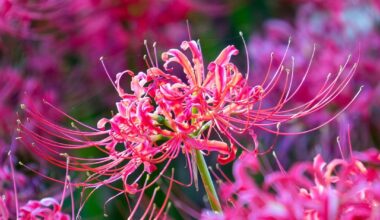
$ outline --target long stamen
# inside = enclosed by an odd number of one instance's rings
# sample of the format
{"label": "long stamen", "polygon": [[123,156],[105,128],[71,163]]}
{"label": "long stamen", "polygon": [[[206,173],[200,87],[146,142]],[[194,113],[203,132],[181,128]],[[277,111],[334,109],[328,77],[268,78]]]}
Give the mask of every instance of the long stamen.
{"label": "long stamen", "polygon": [[245,39],[244,40],[243,32],[240,31],[239,34],[242,40],[244,47],[246,58],[246,65],[247,65],[246,69],[247,67],[246,72],[246,77],[245,79],[247,83],[249,78],[250,72],[250,62],[248,50]]}
{"label": "long stamen", "polygon": [[[173,181],[170,181],[169,187],[167,192],[166,195],[165,199],[162,205],[162,206],[154,219],[157,220],[159,218],[163,211],[167,203],[168,203],[169,197],[173,183]],[[174,169],[173,167],[172,172],[171,179],[175,178],[174,177]]]}
{"label": "long stamen", "polygon": [[274,151],[273,150],[272,154],[275,159],[276,162],[280,170],[283,174],[286,174],[286,172],[278,158],[276,152]]}
{"label": "long stamen", "polygon": [[351,160],[353,157],[354,159],[352,150],[353,148],[352,149],[351,136],[350,125],[348,125],[347,131],[347,135],[348,145],[349,153]]}
{"label": "long stamen", "polygon": [[64,206],[63,205],[64,199],[66,195],[66,190],[69,179],[68,181],[69,172],[69,168],[70,158],[67,154],[60,154],[66,158],[66,171],[65,176],[64,187],[61,198],[60,207]]}
{"label": "long stamen", "polygon": [[104,57],[100,57],[100,61],[102,64],[104,70],[108,78],[115,89],[117,92],[118,90],[116,85],[112,79],[112,78],[107,69],[104,61]]}
{"label": "long stamen", "polygon": [[[148,174],[147,176],[144,183],[143,189],[140,193],[140,195],[138,199],[134,208],[130,214],[130,217],[129,215],[128,220],[132,219],[134,215],[137,210],[138,206],[139,205],[144,194],[145,189],[150,176]],[[143,217],[142,218],[143,220]]]}
{"label": "long stamen", "polygon": [[151,68],[151,67],[148,60],[146,53],[143,57],[143,61],[144,60],[147,67],[147,68]]}
{"label": "long stamen", "polygon": [[155,62],[157,68],[158,66],[158,61],[157,48],[156,49],[157,44],[155,41],[152,46],[153,46],[154,52]]}
{"label": "long stamen", "polygon": [[152,59],[150,51],[148,47],[147,40],[144,40],[144,44],[146,49],[149,60],[152,66],[154,67],[155,65]]}
{"label": "long stamen", "polygon": [[339,151],[343,160],[345,157],[343,153],[342,146],[341,145],[340,138],[339,135],[336,139],[336,141],[338,145]]}
{"label": "long stamen", "polygon": [[191,35],[190,27],[189,20],[186,20],[187,29],[189,40],[190,42],[192,38]]}
{"label": "long stamen", "polygon": [[[152,205],[156,195],[160,188],[161,187],[156,187],[153,192],[152,196],[148,205],[145,210],[145,211],[142,216],[141,219],[145,219],[145,218],[149,212],[150,208]],[[156,207],[154,204],[152,211],[153,214],[155,210],[155,208]]]}

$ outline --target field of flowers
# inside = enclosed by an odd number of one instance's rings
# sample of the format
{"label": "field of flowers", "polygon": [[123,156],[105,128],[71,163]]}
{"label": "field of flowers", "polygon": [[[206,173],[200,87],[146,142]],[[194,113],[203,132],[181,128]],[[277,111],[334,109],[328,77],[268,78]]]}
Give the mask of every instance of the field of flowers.
{"label": "field of flowers", "polygon": [[377,220],[380,216],[380,0],[280,0],[276,1],[254,0],[225,0],[221,1],[177,0],[0,0],[0,220],[17,219],[27,220],[110,219],[202,219],[206,220],[239,219],[366,219]]}

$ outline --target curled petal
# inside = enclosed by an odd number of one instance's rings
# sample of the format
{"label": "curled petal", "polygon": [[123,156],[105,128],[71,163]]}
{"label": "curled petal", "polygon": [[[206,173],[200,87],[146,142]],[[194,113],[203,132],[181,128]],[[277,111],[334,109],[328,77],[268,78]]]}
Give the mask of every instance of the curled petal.
{"label": "curled petal", "polygon": [[186,141],[187,142],[192,144],[194,148],[196,148],[200,150],[213,151],[219,152],[219,153],[228,155],[229,153],[230,155],[230,150],[228,146],[225,142],[213,140],[196,139],[187,138]]}
{"label": "curled petal", "polygon": [[134,73],[132,71],[128,70],[125,71],[120,73],[119,72],[116,76],[116,78],[115,82],[117,91],[119,95],[119,96],[123,98],[126,94],[124,90],[125,89],[122,89],[120,85],[120,81],[122,77],[125,73],[127,73],[131,76],[134,76]]}
{"label": "curled petal", "polygon": [[109,123],[109,119],[105,118],[103,118],[99,120],[97,124],[97,128],[100,129],[104,129],[106,124]]}
{"label": "curled petal", "polygon": [[147,77],[145,73],[141,72],[136,75],[138,76],[132,78],[131,85],[131,89],[134,93],[136,98],[138,98],[142,97],[145,92],[145,90],[144,86],[147,82]]}
{"label": "curled petal", "polygon": [[156,170],[157,170],[157,166],[156,166],[153,164],[148,162],[144,162],[144,171],[150,174]]}
{"label": "curled petal", "polygon": [[128,181],[128,177],[140,166],[141,162],[142,161],[138,161],[138,159],[133,159],[128,162],[128,164],[124,167],[122,177],[124,188],[124,189],[127,193],[134,194],[137,192],[138,184],[134,182],[135,183],[129,184]]}
{"label": "curled petal", "polygon": [[215,60],[214,62],[219,65],[224,65],[228,63],[233,55],[238,55],[239,51],[232,45],[230,45],[226,47]]}
{"label": "curled petal", "polygon": [[217,162],[222,165],[228,164],[229,163],[233,161],[236,157],[237,147],[235,145],[231,145],[231,148],[230,153],[225,156],[223,156],[220,154],[218,155]]}
{"label": "curled petal", "polygon": [[162,54],[162,59],[165,61],[164,66],[165,69],[169,69],[166,67],[172,62],[176,62],[181,65],[188,80],[189,81],[189,85],[193,87],[193,86],[197,85],[197,81],[196,78],[194,74],[194,69],[193,69],[191,64],[187,57],[180,51],[177,49],[170,49],[170,50]]}
{"label": "curled petal", "polygon": [[201,86],[201,82],[203,81],[204,76],[204,72],[203,59],[202,54],[196,42],[194,41],[184,41],[183,43],[182,41],[181,47],[183,50],[187,50],[189,48],[192,53],[194,66],[195,73],[197,80],[198,86]]}
{"label": "curled petal", "polygon": [[53,210],[54,212],[58,212],[61,208],[58,202],[53,198],[47,197],[49,198],[45,198],[40,201],[40,205],[41,203],[42,205],[47,207],[49,206],[53,206]]}
{"label": "curled petal", "polygon": [[318,155],[314,157],[313,165],[314,169],[314,174],[315,182],[324,186],[325,182],[323,174],[324,173],[323,170],[326,165],[326,162],[325,162],[320,154],[318,154]]}
{"label": "curled petal", "polygon": [[162,78],[170,80],[171,82],[178,83],[182,83],[182,80],[175,76],[176,75],[168,74],[164,72],[161,69],[154,67],[147,69],[147,80],[149,81],[153,80],[157,80],[157,78],[162,77]]}

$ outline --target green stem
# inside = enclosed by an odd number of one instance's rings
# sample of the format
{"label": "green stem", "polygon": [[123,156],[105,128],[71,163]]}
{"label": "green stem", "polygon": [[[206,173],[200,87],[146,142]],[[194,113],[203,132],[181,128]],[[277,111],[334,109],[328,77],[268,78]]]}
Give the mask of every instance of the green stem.
{"label": "green stem", "polygon": [[223,211],[222,210],[216,191],[212,180],[205,160],[200,150],[195,150],[195,156],[198,169],[206,192],[208,197],[209,202],[213,211],[221,213]]}

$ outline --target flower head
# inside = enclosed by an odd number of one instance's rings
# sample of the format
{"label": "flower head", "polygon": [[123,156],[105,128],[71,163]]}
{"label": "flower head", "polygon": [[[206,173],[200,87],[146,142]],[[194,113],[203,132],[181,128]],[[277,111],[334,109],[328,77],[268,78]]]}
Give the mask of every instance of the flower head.
{"label": "flower head", "polygon": [[[105,185],[112,185],[115,181],[122,180],[123,186],[120,192],[134,193],[142,191],[153,184],[158,178],[162,177],[172,161],[182,152],[187,160],[191,179],[195,169],[192,165],[194,150],[200,150],[204,152],[217,152],[219,164],[231,162],[235,157],[236,145],[244,147],[235,140],[232,133],[243,133],[252,129],[260,128],[278,134],[287,134],[279,130],[278,125],[310,114],[323,108],[342,91],[352,77],[356,64],[346,75],[342,68],[333,79],[327,78],[325,83],[313,99],[299,106],[286,108],[287,104],[298,91],[298,88],[292,88],[289,71],[280,66],[272,78],[266,75],[262,83],[255,86],[249,86],[247,80],[230,59],[239,53],[235,46],[228,46],[205,68],[200,46],[194,41],[186,41],[181,44],[181,49],[171,49],[161,55],[164,62],[163,69],[158,68],[157,62],[153,62],[149,53],[150,67],[144,72],[134,73],[128,70],[118,74],[113,84],[121,99],[116,105],[117,113],[110,118],[104,118],[99,121],[96,129],[67,116],[74,121],[72,130],[53,124],[41,114],[23,106],[31,123],[51,137],[43,136],[36,132],[28,129],[28,123],[20,123],[21,139],[34,152],[48,161],[64,168],[67,162],[61,160],[59,154],[66,153],[71,154],[81,148],[97,148],[104,156],[96,158],[72,156],[72,162],[68,165],[70,170],[91,172],[88,178],[77,185],[96,188]],[[264,106],[263,101],[271,92],[284,75],[284,79],[287,83],[277,103],[273,106]],[[125,92],[120,83],[124,75],[131,76],[131,93]],[[153,173],[161,163],[163,164],[157,177],[143,185],[143,175]],[[186,81],[170,73],[179,65],[186,78]],[[88,132],[79,130],[78,126],[88,128]],[[191,52],[191,59],[184,52]]]}

